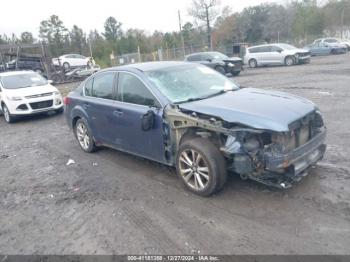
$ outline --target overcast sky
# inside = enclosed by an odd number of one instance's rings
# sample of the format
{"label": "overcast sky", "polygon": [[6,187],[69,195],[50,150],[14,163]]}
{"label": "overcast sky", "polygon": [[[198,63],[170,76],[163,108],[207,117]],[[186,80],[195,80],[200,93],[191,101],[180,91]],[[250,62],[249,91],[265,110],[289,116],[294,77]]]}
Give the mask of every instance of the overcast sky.
{"label": "overcast sky", "polygon": [[[95,29],[103,31],[103,24],[107,17],[113,16],[123,24],[123,29],[132,28],[144,29],[148,32],[153,32],[154,30],[165,31],[171,31],[178,30],[178,23],[177,10],[181,11],[183,22],[190,21],[193,19],[188,16],[187,12],[192,0],[97,0],[93,1],[85,0],[58,0],[54,1],[50,0],[3,0],[1,4],[0,25],[0,34],[4,34],[11,35],[11,33],[19,34],[24,31],[29,31],[33,33],[36,38],[38,34],[40,21],[46,19],[53,14],[57,14],[69,30],[75,24],[87,31]],[[245,7],[258,4],[265,2],[277,2],[277,0],[221,0],[221,6],[230,5],[233,11],[240,11]]]}

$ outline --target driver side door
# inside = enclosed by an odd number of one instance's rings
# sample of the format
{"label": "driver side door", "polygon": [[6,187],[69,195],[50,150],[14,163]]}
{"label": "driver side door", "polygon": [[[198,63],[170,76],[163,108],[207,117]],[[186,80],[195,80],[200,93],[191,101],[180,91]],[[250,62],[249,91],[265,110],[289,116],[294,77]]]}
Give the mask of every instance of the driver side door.
{"label": "driver side door", "polygon": [[[117,91],[117,100],[113,111],[115,127],[114,138],[114,145],[119,149],[157,161],[161,162],[165,162],[165,155],[163,135],[163,111],[160,103],[141,78],[135,74],[128,72],[118,72]],[[154,123],[151,129],[146,131],[142,130],[142,120],[144,116],[150,112],[153,116]]]}

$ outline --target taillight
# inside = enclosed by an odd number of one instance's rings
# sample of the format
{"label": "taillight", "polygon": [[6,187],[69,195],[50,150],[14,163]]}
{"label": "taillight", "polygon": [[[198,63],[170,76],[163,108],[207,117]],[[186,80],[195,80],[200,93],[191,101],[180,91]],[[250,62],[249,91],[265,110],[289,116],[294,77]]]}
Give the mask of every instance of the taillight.
{"label": "taillight", "polygon": [[63,99],[64,105],[69,105],[71,101],[72,100],[68,97],[64,97]]}

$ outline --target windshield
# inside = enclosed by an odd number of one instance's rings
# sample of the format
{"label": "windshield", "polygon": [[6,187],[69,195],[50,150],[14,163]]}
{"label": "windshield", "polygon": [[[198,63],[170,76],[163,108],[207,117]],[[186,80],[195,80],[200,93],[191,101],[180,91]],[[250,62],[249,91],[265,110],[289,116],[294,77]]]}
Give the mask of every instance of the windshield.
{"label": "windshield", "polygon": [[336,43],[339,41],[336,39],[326,39],[325,42],[330,43]]}
{"label": "windshield", "polygon": [[221,60],[229,58],[227,56],[221,53],[217,52],[209,52],[208,54],[214,59],[220,59],[218,60],[222,59]]}
{"label": "windshield", "polygon": [[16,89],[29,87],[45,85],[47,84],[47,80],[40,75],[36,73],[32,72],[33,73],[29,72],[27,73],[12,75],[2,76],[1,79],[2,84],[5,89]]}
{"label": "windshield", "polygon": [[238,86],[231,80],[217,72],[205,66],[199,65],[193,65],[189,66],[181,66],[146,72],[146,74],[151,81],[172,103],[179,103],[202,99],[204,99],[229,90],[237,90]]}
{"label": "windshield", "polygon": [[286,50],[290,50],[297,49],[296,47],[288,44],[279,44],[280,47]]}

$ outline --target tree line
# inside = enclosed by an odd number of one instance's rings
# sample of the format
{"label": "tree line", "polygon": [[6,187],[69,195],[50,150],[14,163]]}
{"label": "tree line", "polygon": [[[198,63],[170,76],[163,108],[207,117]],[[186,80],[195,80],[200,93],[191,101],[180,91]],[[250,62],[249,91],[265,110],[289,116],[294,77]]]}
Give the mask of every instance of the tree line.
{"label": "tree line", "polygon": [[120,21],[113,17],[109,17],[105,20],[103,32],[92,30],[88,33],[83,31],[77,24],[68,29],[57,15],[53,15],[40,23],[38,38],[37,40],[31,32],[24,32],[17,36],[13,34],[9,36],[0,34],[0,44],[11,43],[34,43],[40,41],[46,42],[51,56],[57,56],[67,53],[78,53],[86,55],[90,55],[90,47],[96,61],[102,66],[110,66],[110,54],[118,55],[135,52],[150,53],[160,49],[182,48],[183,44],[187,46],[205,46],[209,49],[214,49],[219,46],[228,45],[239,42],[256,43],[284,41],[302,45],[324,34],[326,29],[331,33],[350,25],[350,0],[330,0],[324,5],[318,5],[316,0],[291,1],[287,4],[266,3],[245,8],[240,12],[233,12],[230,6],[220,6],[219,0],[193,0],[188,9],[188,14],[193,17],[193,21],[184,23],[179,31],[169,32],[154,31],[151,35],[142,30],[133,28],[125,29]]}

